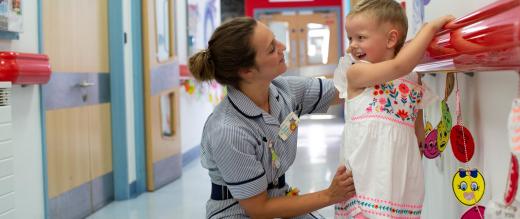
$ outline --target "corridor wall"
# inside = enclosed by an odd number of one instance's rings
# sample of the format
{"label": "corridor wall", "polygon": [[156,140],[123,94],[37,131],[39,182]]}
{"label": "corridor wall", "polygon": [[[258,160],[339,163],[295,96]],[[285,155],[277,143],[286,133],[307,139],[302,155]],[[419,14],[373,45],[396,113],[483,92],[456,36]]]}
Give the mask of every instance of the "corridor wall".
{"label": "corridor wall", "polygon": [[[459,85],[461,92],[461,110],[464,125],[472,132],[476,146],[474,157],[466,164],[461,163],[455,157],[449,143],[440,157],[431,160],[424,158],[423,162],[425,175],[426,189],[422,218],[459,218],[469,207],[458,202],[452,190],[452,179],[458,169],[469,167],[478,169],[484,177],[486,185],[484,197],[480,200],[479,205],[488,206],[491,202],[503,203],[503,198],[506,188],[506,182],[509,169],[510,154],[507,130],[507,121],[512,101],[516,95],[518,87],[518,78],[517,73],[510,71],[493,71],[489,72],[476,72],[472,77],[465,74],[458,74]],[[406,0],[405,4],[409,23],[409,39],[413,37],[423,23],[443,15],[451,14],[459,18],[494,2],[493,0],[459,1],[437,0]],[[440,73],[433,75],[429,74],[423,78],[423,82],[432,88],[438,96],[444,97],[446,74]],[[425,110],[425,118],[434,126],[439,123],[441,115],[438,101]],[[447,101],[454,125],[456,120],[455,109],[456,96],[454,91]]]}
{"label": "corridor wall", "polygon": [[[15,187],[15,207],[14,218],[44,218],[42,162],[41,127],[40,104],[40,95],[39,86],[33,85],[23,87],[14,84],[11,95],[13,135],[14,161]],[[38,53],[38,27],[37,0],[24,0],[22,5],[23,17],[23,32],[19,34],[19,39],[13,40],[0,39],[0,51],[10,50],[18,52],[34,53]]]}

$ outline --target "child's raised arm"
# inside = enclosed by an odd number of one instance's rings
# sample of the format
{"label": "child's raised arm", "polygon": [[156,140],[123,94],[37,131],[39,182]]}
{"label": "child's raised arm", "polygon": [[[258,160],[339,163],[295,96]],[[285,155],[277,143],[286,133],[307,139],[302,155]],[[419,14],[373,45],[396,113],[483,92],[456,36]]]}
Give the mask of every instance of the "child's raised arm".
{"label": "child's raised arm", "polygon": [[360,89],[391,81],[401,77],[411,72],[415,66],[419,63],[422,58],[427,47],[432,40],[437,31],[438,31],[447,23],[453,20],[454,16],[444,16],[425,24],[413,40],[400,51],[394,59],[372,64],[370,63],[362,63],[360,62],[352,66],[348,71],[347,78],[349,89]]}

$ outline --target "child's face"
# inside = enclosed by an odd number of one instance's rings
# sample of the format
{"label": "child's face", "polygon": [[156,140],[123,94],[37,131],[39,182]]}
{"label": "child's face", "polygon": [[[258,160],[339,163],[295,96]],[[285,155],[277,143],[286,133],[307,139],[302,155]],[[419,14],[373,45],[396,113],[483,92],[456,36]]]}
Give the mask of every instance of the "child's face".
{"label": "child's face", "polygon": [[394,48],[389,46],[388,42],[389,36],[388,36],[390,24],[379,24],[375,18],[369,14],[359,14],[352,16],[346,18],[345,27],[349,41],[349,47],[347,51],[351,53],[354,58],[360,60],[368,61],[372,63],[376,63],[391,59],[394,57]]}

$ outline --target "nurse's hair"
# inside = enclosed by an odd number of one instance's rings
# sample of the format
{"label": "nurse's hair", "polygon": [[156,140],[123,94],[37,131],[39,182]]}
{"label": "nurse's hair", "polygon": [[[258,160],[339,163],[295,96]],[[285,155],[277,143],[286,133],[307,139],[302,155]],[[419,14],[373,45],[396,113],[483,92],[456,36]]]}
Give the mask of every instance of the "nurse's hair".
{"label": "nurse's hair", "polygon": [[251,41],[257,21],[249,17],[237,17],[219,26],[212,35],[208,43],[208,48],[198,52],[189,58],[189,69],[194,77],[199,81],[207,81],[215,79],[219,83],[225,85],[230,85],[234,87],[238,87],[238,83],[241,79],[239,75],[239,69],[254,67],[255,63],[256,50],[252,47]]}
{"label": "nurse's hair", "polygon": [[347,18],[353,17],[360,14],[365,14],[369,13],[369,16],[373,16],[376,20],[378,24],[389,23],[394,26],[398,30],[399,34],[399,38],[395,48],[395,54],[397,54],[404,44],[406,39],[408,28],[408,23],[407,18],[405,12],[398,2],[394,0],[360,0],[352,9],[348,14]]}

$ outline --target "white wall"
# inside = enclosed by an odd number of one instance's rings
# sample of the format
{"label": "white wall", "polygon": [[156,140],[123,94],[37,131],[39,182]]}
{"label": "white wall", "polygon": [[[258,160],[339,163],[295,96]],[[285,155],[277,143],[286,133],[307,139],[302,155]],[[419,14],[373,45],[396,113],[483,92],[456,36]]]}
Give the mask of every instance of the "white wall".
{"label": "white wall", "polygon": [[[515,72],[478,72],[473,78],[462,74],[458,76],[462,99],[462,112],[464,124],[471,132],[476,142],[475,155],[468,165],[472,168],[478,168],[485,178],[486,186],[485,194],[479,205],[487,205],[491,199],[502,203],[509,165],[510,156],[507,132],[507,120],[512,100],[517,95],[518,77]],[[443,218],[457,218],[469,208],[459,203],[453,194],[451,185],[453,176],[459,167],[466,167],[466,164],[460,163],[454,156],[449,143],[441,157],[431,160],[425,158],[423,162],[425,171],[426,193],[422,217],[434,219]],[[425,9],[425,21],[431,20],[442,15],[451,14],[458,18],[494,2],[493,0],[458,1],[436,0],[430,2]],[[436,77],[426,76],[424,81],[434,89],[437,94],[444,95],[445,74],[437,74]],[[440,120],[440,115],[438,103],[427,110],[426,118],[435,126]],[[448,102],[454,125],[456,121],[455,110],[455,91],[450,97]],[[407,8],[412,6],[414,0],[407,0]],[[411,24],[410,9],[407,12]]]}
{"label": "white wall", "polygon": [[481,73],[477,75],[476,91],[478,99],[475,105],[479,111],[476,115],[476,120],[478,127],[475,134],[481,137],[478,142],[483,148],[481,156],[482,157],[483,171],[487,174],[486,178],[488,193],[487,200],[492,199],[502,204],[509,167],[509,163],[511,154],[509,145],[507,127],[508,116],[510,111],[513,98],[517,98],[518,84],[518,76],[516,72],[494,72],[492,73]]}
{"label": "white wall", "polygon": [[[181,89],[180,102],[181,141],[182,153],[184,153],[196,146],[200,145],[201,141],[203,127],[207,118],[213,109],[213,105],[209,101],[206,96],[198,98],[194,95],[187,94],[184,89]],[[176,45],[179,61],[181,65],[186,65],[188,60],[187,53],[187,29],[186,0],[176,0],[176,34],[177,43]]]}
{"label": "white wall", "polygon": [[213,106],[204,96],[199,99],[194,96],[189,94],[182,90],[180,100],[181,107],[180,112],[181,112],[182,144],[182,152],[184,153],[196,146],[200,145],[202,136],[202,131],[206,120],[213,110]]}
{"label": "white wall", "polygon": [[[15,202],[16,208],[15,212],[16,218],[44,218],[43,199],[42,155],[41,132],[39,90],[39,86],[32,86],[22,87],[16,84],[13,88],[11,97],[13,120],[13,132],[15,188]],[[25,0],[22,5],[23,17],[23,28],[24,32],[20,34],[20,40],[0,40],[0,50],[11,50],[19,52],[38,53],[37,5],[37,0]]]}
{"label": "white wall", "polygon": [[136,165],[135,142],[135,132],[134,109],[134,103],[133,94],[134,90],[133,83],[133,53],[132,40],[131,7],[131,1],[123,1],[123,25],[124,30],[127,34],[127,42],[124,48],[125,76],[125,81],[126,119],[127,138],[128,156],[128,172],[129,184],[136,180]]}

